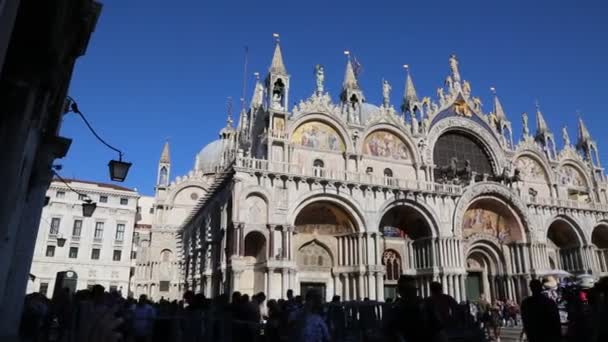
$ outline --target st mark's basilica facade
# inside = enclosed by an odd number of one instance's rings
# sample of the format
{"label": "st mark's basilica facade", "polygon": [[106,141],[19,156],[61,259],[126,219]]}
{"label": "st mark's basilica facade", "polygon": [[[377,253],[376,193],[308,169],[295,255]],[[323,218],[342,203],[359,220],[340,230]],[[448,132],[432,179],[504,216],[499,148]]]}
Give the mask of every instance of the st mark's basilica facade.
{"label": "st mark's basilica facade", "polygon": [[[180,223],[174,220],[172,248],[180,250],[179,271],[173,270],[180,289],[193,289],[209,296],[236,291],[250,294],[264,291],[269,298],[282,298],[289,288],[297,294],[312,288],[322,291],[327,299],[336,294],[347,300],[395,298],[396,282],[401,274],[416,276],[421,295],[428,294],[430,281],[441,281],[446,292],[460,300],[480,298],[521,300],[527,293],[527,281],[547,274],[608,276],[608,185],[598,157],[597,146],[581,119],[576,141],[571,141],[565,128],[561,133],[564,147],[560,151],[539,107],[535,114],[535,129],[529,129],[528,116],[524,112],[522,138],[515,142],[510,121],[495,93],[491,110],[486,111],[461,74],[457,57],[450,56],[447,80],[434,97],[418,97],[412,79],[408,73],[398,109],[391,104],[391,85],[382,84],[383,104],[368,104],[349,58],[340,95],[333,99],[324,89],[324,69],[317,65],[313,94],[289,109],[290,77],[277,42],[267,76],[257,81],[248,110],[243,110],[236,124],[230,118],[219,139],[207,145],[197,156],[194,170],[169,185],[166,173],[157,192],[190,189],[180,196],[190,204],[180,207]],[[160,209],[175,210],[172,204],[156,206]]]}

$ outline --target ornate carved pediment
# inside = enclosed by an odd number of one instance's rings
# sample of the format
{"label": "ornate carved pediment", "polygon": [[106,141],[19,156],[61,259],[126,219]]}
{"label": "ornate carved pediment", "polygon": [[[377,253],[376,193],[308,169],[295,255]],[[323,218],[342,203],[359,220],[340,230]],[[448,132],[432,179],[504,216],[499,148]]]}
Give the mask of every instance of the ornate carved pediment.
{"label": "ornate carved pediment", "polygon": [[561,150],[558,156],[558,161],[568,160],[573,160],[578,161],[584,164],[585,162],[580,154],[576,151],[574,147],[570,145],[568,145]]}
{"label": "ornate carved pediment", "polygon": [[405,122],[404,118],[398,115],[393,106],[389,106],[391,107],[386,107],[382,106],[373,114],[370,117],[365,124],[368,125],[373,125],[382,123],[386,123],[395,125],[399,127],[406,128],[408,126]]}
{"label": "ornate carved pediment", "polygon": [[521,141],[517,144],[516,148],[516,152],[520,152],[526,150],[531,150],[537,152],[539,155],[544,156],[545,152],[540,148],[532,136],[528,135],[525,135]]}
{"label": "ornate carved pediment", "polygon": [[314,93],[311,97],[304,101],[300,101],[300,103],[294,107],[292,113],[292,117],[296,117],[303,114],[312,113],[324,113],[338,117],[342,115],[339,106],[335,105],[332,101],[328,93],[318,94],[320,93]]}
{"label": "ornate carved pediment", "polygon": [[467,237],[464,241],[465,249],[466,250],[468,249],[477,242],[480,241],[489,241],[496,245],[501,247],[502,243],[499,239],[494,236],[490,234],[481,233],[477,233]]}

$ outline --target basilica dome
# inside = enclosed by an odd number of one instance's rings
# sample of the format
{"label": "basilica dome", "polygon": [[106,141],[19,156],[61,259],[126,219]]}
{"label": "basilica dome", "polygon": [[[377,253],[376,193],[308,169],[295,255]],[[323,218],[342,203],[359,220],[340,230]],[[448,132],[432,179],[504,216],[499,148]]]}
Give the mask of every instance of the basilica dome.
{"label": "basilica dome", "polygon": [[361,108],[361,124],[366,124],[370,118],[374,116],[375,114],[379,112],[380,108],[372,104],[368,103],[362,103]]}
{"label": "basilica dome", "polygon": [[213,141],[208,144],[197,154],[195,166],[196,170],[200,170],[206,173],[214,173],[216,168],[221,164],[222,160],[223,146],[223,141],[220,139],[216,139],[218,140]]}

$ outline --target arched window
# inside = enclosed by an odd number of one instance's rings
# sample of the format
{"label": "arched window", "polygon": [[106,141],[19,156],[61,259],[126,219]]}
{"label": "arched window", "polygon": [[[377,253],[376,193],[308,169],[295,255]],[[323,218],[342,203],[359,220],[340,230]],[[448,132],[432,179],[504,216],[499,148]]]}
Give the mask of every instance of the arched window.
{"label": "arched window", "polygon": [[161,261],[164,262],[169,262],[171,258],[172,254],[171,250],[167,249],[164,249],[161,253]]}
{"label": "arched window", "polygon": [[386,168],[384,169],[384,173],[385,181],[386,185],[391,186],[394,184],[393,173],[393,172],[390,168]]}
{"label": "arched window", "polygon": [[434,163],[438,166],[435,169],[435,179],[442,179],[442,174],[441,170],[451,165],[452,159],[456,158],[457,164],[457,169],[465,167],[466,160],[470,162],[471,171],[475,172],[479,175],[487,174],[492,176],[493,170],[491,159],[487,150],[479,140],[466,134],[458,132],[449,132],[440,136],[435,145],[433,152]]}
{"label": "arched window", "polygon": [[323,171],[324,167],[324,163],[322,160],[318,159],[315,159],[313,163],[313,172],[315,177],[323,177],[324,173]]}
{"label": "arched window", "polygon": [[400,256],[396,251],[392,250],[387,250],[383,253],[382,262],[386,269],[385,278],[386,281],[397,281],[402,273],[401,264],[401,260]]}
{"label": "arched window", "polygon": [[165,185],[169,182],[167,182],[168,172],[167,168],[163,166],[160,171],[159,182],[159,184],[164,185]]}

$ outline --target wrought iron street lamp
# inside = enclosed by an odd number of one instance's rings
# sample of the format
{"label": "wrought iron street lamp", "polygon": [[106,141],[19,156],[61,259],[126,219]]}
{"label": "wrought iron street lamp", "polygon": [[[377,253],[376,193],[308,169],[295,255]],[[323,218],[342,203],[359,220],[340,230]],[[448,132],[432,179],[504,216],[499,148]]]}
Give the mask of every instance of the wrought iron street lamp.
{"label": "wrought iron street lamp", "polygon": [[68,96],[66,106],[66,113],[71,111],[79,115],[83,120],[89,129],[98,140],[106,146],[114,151],[118,152],[119,156],[118,160],[111,160],[108,164],[111,181],[123,182],[126,178],[130,167],[133,164],[122,160],[123,153],[118,149],[114,147],[109,144],[99,136],[90,124],[84,115],[79,109],[77,104],[72,98]]}
{"label": "wrought iron street lamp", "polygon": [[67,239],[62,236],[64,235],[59,234],[56,239],[57,241],[58,248],[59,247],[64,247],[66,240]]}
{"label": "wrought iron street lamp", "polygon": [[97,204],[90,199],[85,199],[83,205],[82,203],[83,215],[85,217],[92,217],[92,216],[96,209]]}

